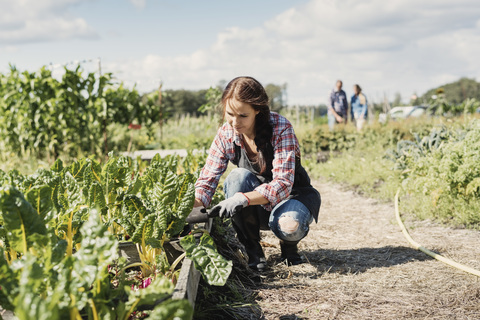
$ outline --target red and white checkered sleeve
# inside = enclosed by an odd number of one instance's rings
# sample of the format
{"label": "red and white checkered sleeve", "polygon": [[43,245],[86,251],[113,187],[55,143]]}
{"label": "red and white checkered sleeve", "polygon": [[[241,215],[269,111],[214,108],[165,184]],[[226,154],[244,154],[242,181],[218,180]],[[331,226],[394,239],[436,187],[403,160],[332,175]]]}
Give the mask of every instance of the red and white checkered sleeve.
{"label": "red and white checkered sleeve", "polygon": [[290,194],[293,186],[295,174],[295,156],[299,149],[298,145],[298,141],[296,137],[292,126],[288,125],[276,137],[275,134],[272,142],[274,150],[273,169],[272,168],[273,180],[269,183],[260,185],[255,190],[262,194],[265,198],[269,200],[270,204],[265,206],[266,210],[270,210],[280,202],[287,198]]}
{"label": "red and white checkered sleeve", "polygon": [[231,158],[232,148],[220,132],[221,128],[215,138],[209,150],[209,154],[206,160],[206,163],[202,169],[198,178],[195,184],[195,198],[200,200],[206,208],[208,207],[217,187],[220,178],[227,168],[229,159]]}

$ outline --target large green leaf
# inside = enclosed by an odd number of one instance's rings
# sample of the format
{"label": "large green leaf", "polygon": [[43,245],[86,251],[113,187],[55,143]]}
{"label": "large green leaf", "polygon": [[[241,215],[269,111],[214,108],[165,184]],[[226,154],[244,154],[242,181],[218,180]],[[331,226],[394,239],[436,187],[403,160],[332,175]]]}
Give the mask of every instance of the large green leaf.
{"label": "large green leaf", "polygon": [[4,183],[8,183],[8,176],[4,171],[0,169],[0,186],[3,186]]}
{"label": "large green leaf", "polygon": [[58,200],[61,207],[63,207],[63,210],[68,210],[68,208],[74,208],[77,206],[85,203],[84,196],[81,185],[69,171],[65,172],[61,186],[58,191]]}
{"label": "large green leaf", "polygon": [[185,225],[185,220],[192,210],[194,204],[195,196],[194,177],[190,174],[184,174],[179,177],[179,183],[176,189],[176,197],[174,202],[172,206],[173,208],[173,224],[168,232],[172,235],[176,235],[180,233],[183,229]]}
{"label": "large green leaf", "polygon": [[163,159],[166,163],[165,162],[165,167],[166,167],[171,171],[173,172],[177,172],[178,164],[178,156],[174,155],[169,155]]}
{"label": "large green leaf", "polygon": [[154,227],[156,216],[153,212],[145,217],[143,219],[139,224],[134,233],[131,240],[135,243],[141,243],[143,238],[144,241],[146,241],[153,236]]}
{"label": "large green leaf", "polygon": [[63,169],[64,168],[63,163],[61,159],[57,159],[54,163],[51,168],[51,170],[55,172],[60,173]]}
{"label": "large green leaf", "polygon": [[117,188],[125,188],[128,180],[128,176],[130,173],[131,158],[129,161],[126,157],[114,157],[112,153],[109,154],[109,159],[102,169],[101,174],[103,183],[106,187],[106,193],[109,194],[116,191]]}
{"label": "large green leaf", "polygon": [[138,171],[136,172],[132,172],[132,174],[127,177],[127,187],[125,191],[127,195],[128,194],[136,195],[140,192],[142,188],[142,184],[143,184]]}
{"label": "large green leaf", "polygon": [[101,181],[101,173],[102,169],[100,164],[95,161],[92,160],[87,158],[86,161],[87,164],[83,173],[83,180],[87,187],[94,181],[100,183]]}
{"label": "large green leaf", "polygon": [[52,198],[53,191],[51,187],[47,185],[43,185],[41,186],[35,186],[26,192],[25,196],[28,201],[34,208],[38,213],[42,219],[43,219],[55,209],[54,203]]}
{"label": "large green leaf", "polygon": [[19,171],[15,170],[10,170],[12,171],[8,172],[9,180],[9,184],[13,186],[18,188],[22,185],[25,178]]}
{"label": "large green leaf", "polygon": [[[58,199],[58,193],[62,186],[62,174],[51,170],[39,169],[32,175],[30,180],[25,178],[24,185],[25,191],[23,192],[28,192],[31,188],[47,186],[51,188],[51,192],[50,199],[57,210],[61,208]],[[55,212],[56,211],[52,209],[50,213],[46,212],[45,211],[46,217],[42,212],[41,216],[49,220],[54,218]],[[30,185],[27,189],[27,181]]]}
{"label": "large green leaf", "polygon": [[15,300],[15,308],[14,312],[16,317],[21,320],[33,319],[46,320],[54,319],[55,320],[60,318],[58,303],[58,296],[49,295],[45,295],[44,289],[45,285],[44,281],[48,276],[47,270],[44,269],[40,261],[35,257],[28,254],[26,258],[20,278],[19,289],[19,293]]}
{"label": "large green leaf", "polygon": [[188,300],[167,300],[156,306],[150,314],[150,318],[154,319],[171,320],[189,320],[193,318],[193,309]]}
{"label": "large green leaf", "polygon": [[[59,196],[59,192],[62,188],[62,180],[60,176],[57,176],[55,179],[50,181],[48,185],[52,188],[51,199],[53,204],[57,210],[60,210],[61,206],[60,204],[58,194]],[[55,217],[49,217],[50,219]]]}
{"label": "large green leaf", "polygon": [[19,285],[19,281],[16,272],[13,271],[8,264],[5,258],[5,254],[4,249],[0,246],[0,284],[1,282],[0,291],[0,305],[5,309],[9,310],[13,310],[14,306],[13,302],[18,294]]}
{"label": "large green leaf", "polygon": [[135,230],[138,225],[148,213],[146,208],[142,201],[137,196],[133,195],[126,195],[122,203],[121,214],[116,220],[117,223],[123,227],[130,236],[134,234]]}
{"label": "large green leaf", "polygon": [[169,204],[174,202],[176,196],[177,190],[176,186],[178,177],[175,173],[171,171],[167,171],[162,181],[159,181],[158,187],[162,189],[161,195],[161,199],[164,204]]}
{"label": "large green leaf", "polygon": [[24,197],[20,191],[13,187],[6,187],[1,189],[0,190],[0,212],[2,215],[4,226],[7,232],[7,237],[12,248],[17,251],[22,253],[26,253],[28,249],[33,243],[33,235],[46,235],[47,231],[45,224],[34,208],[32,206]]}
{"label": "large green leaf", "polygon": [[181,246],[185,249],[187,257],[193,261],[196,269],[201,272],[204,279],[211,285],[224,286],[232,270],[232,261],[227,260],[217,252],[213,239],[206,233],[200,238],[200,242],[197,246],[195,237],[193,235],[189,235],[181,239],[180,242]]}
{"label": "large green leaf", "polygon": [[103,189],[100,183],[96,181],[93,181],[90,186],[88,193],[88,196],[87,203],[89,207],[99,209],[97,210],[102,210],[106,205],[105,197]]}
{"label": "large green leaf", "polygon": [[99,214],[96,210],[92,210],[88,221],[84,223],[80,229],[80,233],[82,237],[81,247],[74,255],[76,262],[74,266],[74,276],[81,278],[90,285],[94,284],[95,280],[107,276],[107,266],[113,263],[114,260],[118,258],[118,241],[108,231],[108,227],[101,223]]}
{"label": "large green leaf", "polygon": [[163,167],[164,165],[164,161],[162,159],[161,155],[158,153],[157,152],[151,160],[150,163],[150,167],[152,168],[156,168]]}
{"label": "large green leaf", "polygon": [[141,200],[141,199],[134,195],[126,195],[123,202],[124,207],[126,211],[125,213],[132,221],[137,222],[141,221],[146,215],[147,211],[145,206]]}
{"label": "large green leaf", "polygon": [[167,208],[163,207],[156,212],[156,218],[154,226],[154,230],[152,236],[156,239],[161,239],[166,231],[168,226],[169,220],[172,217],[169,213]]}
{"label": "large green leaf", "polygon": [[88,165],[86,159],[81,159],[79,160],[74,162],[69,166],[64,169],[67,173],[68,171],[74,179],[79,182],[83,181],[84,176],[84,172]]}

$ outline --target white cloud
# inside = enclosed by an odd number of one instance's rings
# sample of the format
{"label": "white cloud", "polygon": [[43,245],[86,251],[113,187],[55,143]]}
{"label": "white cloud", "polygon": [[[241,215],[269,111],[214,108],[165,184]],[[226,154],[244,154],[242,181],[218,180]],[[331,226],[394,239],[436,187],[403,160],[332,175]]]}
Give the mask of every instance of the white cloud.
{"label": "white cloud", "polygon": [[1,47],[0,45],[0,53],[17,53],[18,51],[18,47],[14,46],[7,46]]}
{"label": "white cloud", "polygon": [[128,0],[138,9],[144,9],[146,5],[146,0]]}
{"label": "white cloud", "polygon": [[93,38],[97,37],[95,30],[87,24],[84,19],[72,16],[69,12],[69,7],[89,0],[24,0],[20,1],[3,1],[0,13],[0,42],[1,46],[25,43],[50,41],[61,40],[76,38]]}
{"label": "white cloud", "polygon": [[162,57],[152,53],[141,60],[112,62],[106,66],[122,78],[137,81],[140,89],[148,90],[156,88],[161,79],[165,88],[204,88],[215,84],[222,79],[228,80],[238,75],[252,75],[264,83],[288,83],[290,103],[315,104],[326,102],[328,92],[339,78],[343,80],[348,95],[354,83],[359,83],[370,98],[379,100],[385,93],[392,96],[399,91],[405,99],[415,92],[420,94],[433,87],[463,76],[480,78],[480,61],[477,57],[480,50],[480,6],[477,0],[448,1],[444,0],[399,0],[337,1],[313,0],[304,5],[292,8],[265,22],[263,26],[250,29],[230,28],[219,33],[216,42],[209,46],[186,55],[174,57]]}

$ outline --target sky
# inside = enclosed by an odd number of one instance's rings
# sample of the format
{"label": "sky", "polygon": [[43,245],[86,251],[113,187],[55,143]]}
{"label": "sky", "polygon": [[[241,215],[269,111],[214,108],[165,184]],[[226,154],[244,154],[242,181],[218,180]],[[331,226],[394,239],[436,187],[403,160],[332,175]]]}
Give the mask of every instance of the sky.
{"label": "sky", "polygon": [[406,103],[413,94],[421,95],[430,89],[466,77],[480,81],[480,2],[476,0],[247,0],[238,1],[196,0],[0,0],[0,72],[8,73],[10,63],[20,70],[33,72],[46,65],[56,74],[61,74],[64,65],[71,67],[79,61],[86,72],[112,72],[115,78],[143,93],[156,89],[162,83],[164,89],[205,89],[241,75],[253,76],[264,84],[287,84],[287,101],[289,105],[315,105],[327,103],[329,94],[338,79],[342,79],[347,96],[353,94],[353,84],[359,84],[370,101],[381,102],[386,96],[390,101],[398,93]]}

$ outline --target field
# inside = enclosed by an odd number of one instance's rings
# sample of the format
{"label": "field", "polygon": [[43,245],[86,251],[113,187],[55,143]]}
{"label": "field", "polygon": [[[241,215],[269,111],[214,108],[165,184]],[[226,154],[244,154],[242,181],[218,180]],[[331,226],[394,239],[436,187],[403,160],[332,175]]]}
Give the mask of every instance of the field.
{"label": "field", "polygon": [[377,198],[391,201],[399,188],[403,191],[402,195],[408,200],[405,209],[421,218],[432,218],[445,223],[463,227],[478,229],[480,220],[478,213],[479,179],[478,159],[479,137],[479,120],[475,118],[458,118],[454,119],[435,118],[409,122],[396,123],[389,127],[378,128],[372,127],[350,141],[342,142],[345,146],[322,164],[315,163],[310,167],[312,172],[337,182],[348,184],[361,193]]}
{"label": "field", "polygon": [[[187,256],[210,285],[224,285],[230,273],[231,263],[219,254],[208,232],[188,227],[186,219],[192,210],[194,199],[194,183],[203,158],[191,155],[181,159],[175,156],[161,158],[157,155],[147,164],[127,157],[110,154],[108,161],[103,165],[89,158],[77,160],[68,166],[58,159],[50,169],[40,169],[31,175],[24,175],[15,170],[0,173],[0,281],[0,304],[3,309],[13,311],[18,319],[108,319],[168,318],[191,319],[193,310],[188,301],[171,299],[179,272],[178,265]],[[133,247],[138,252],[139,262],[133,262],[119,257],[119,243]],[[171,259],[172,253],[166,246],[177,240],[185,253]]]}
{"label": "field", "polygon": [[[299,246],[309,263],[288,268],[278,262],[279,247],[271,233],[265,233],[266,251],[270,256],[273,267],[255,291],[261,312],[265,319],[475,319],[480,317],[480,283],[477,277],[450,267],[410,247],[395,221],[393,204],[359,196],[346,188],[322,180],[315,185],[324,197],[319,223],[313,226],[308,236]],[[414,239],[423,245],[471,267],[480,269],[480,250],[476,244],[480,241],[480,233],[470,230],[449,228],[429,220],[423,221],[414,220],[408,215],[407,224]]]}
{"label": "field", "polygon": [[[477,277],[446,265],[411,247],[401,231],[395,219],[394,207],[392,203],[362,196],[347,186],[320,179],[313,184],[321,193],[323,199],[319,222],[312,225],[308,236],[299,243],[300,252],[305,256],[307,263],[289,268],[280,261],[280,250],[277,238],[269,231],[262,231],[262,243],[271,269],[261,275],[248,270],[243,259],[239,257],[240,244],[229,233],[216,236],[226,243],[223,254],[234,260],[234,271],[227,284],[228,289],[216,290],[205,284],[195,312],[197,319],[208,319],[212,313],[217,314],[219,319],[279,319],[287,320],[300,319],[477,319],[480,315],[480,283]],[[412,214],[401,214],[413,238],[422,245],[460,263],[476,269],[480,269],[480,252],[477,245],[480,235],[477,231],[446,226],[431,220],[419,220]],[[406,205],[402,201],[400,210]]]}
{"label": "field", "polygon": [[[216,226],[210,235],[203,230],[189,230],[185,221],[194,204],[193,184],[205,160],[205,154],[189,153],[187,157],[156,157],[149,163],[119,155],[119,151],[142,149],[168,149],[207,150],[216,131],[219,119],[211,114],[200,116],[162,114],[159,92],[144,97],[114,82],[111,76],[82,75],[81,70],[69,71],[61,81],[53,79],[47,70],[20,73],[13,68],[10,74],[1,76],[3,97],[0,109],[0,305],[23,319],[43,318],[54,319],[129,319],[156,318],[207,319],[214,313],[221,319],[479,319],[480,286],[477,277],[449,267],[410,247],[395,222],[392,202],[396,192],[400,190],[400,209],[413,238],[428,248],[479,270],[480,210],[480,119],[469,111],[479,104],[473,100],[458,106],[442,106],[441,115],[383,124],[373,121],[358,133],[351,124],[328,132],[325,119],[287,110],[281,111],[292,121],[302,149],[303,163],[322,196],[320,219],[299,246],[307,263],[289,268],[279,262],[278,241],[266,231],[263,243],[270,267],[264,274],[257,274],[247,270],[241,248],[228,221],[216,220]],[[186,301],[172,301],[171,297],[181,259],[186,256],[193,260],[204,277],[194,310]],[[142,261],[132,266],[117,257],[118,243],[126,241],[137,247]],[[166,258],[165,243],[179,238],[186,254],[174,262]],[[220,187],[213,201],[220,201],[223,197]],[[204,234],[196,238],[188,232]],[[77,91],[68,89],[72,82]]]}
{"label": "field", "polygon": [[[206,319],[213,311],[227,319],[474,319],[480,317],[480,286],[477,277],[446,265],[411,247],[395,220],[393,202],[395,193],[400,189],[400,211],[414,239],[427,248],[472,268],[479,269],[480,254],[476,244],[480,240],[479,227],[478,194],[470,194],[466,190],[473,190],[479,174],[466,166],[476,162],[478,139],[468,138],[478,135],[476,117],[461,118],[432,118],[392,123],[385,126],[374,124],[359,134],[351,128],[331,133],[315,124],[305,123],[297,132],[304,149],[304,162],[314,179],[314,184],[323,196],[319,224],[313,225],[308,236],[299,245],[308,262],[302,266],[287,267],[279,262],[279,242],[270,232],[264,232],[264,246],[271,268],[266,274],[248,273],[240,254],[241,246],[230,239],[234,235],[221,236],[220,242],[227,241],[224,247],[231,249],[221,253],[234,260],[234,267],[237,271],[227,284],[228,288],[219,292],[207,286],[196,310],[197,319]],[[451,150],[456,150],[456,160],[468,174],[454,175],[463,169],[442,164],[448,160],[452,165]],[[438,191],[445,187],[443,192],[432,193],[419,191],[420,182],[427,187],[433,184]],[[443,168],[443,172],[425,173],[425,168],[436,169]],[[457,203],[447,208],[445,203]]]}

